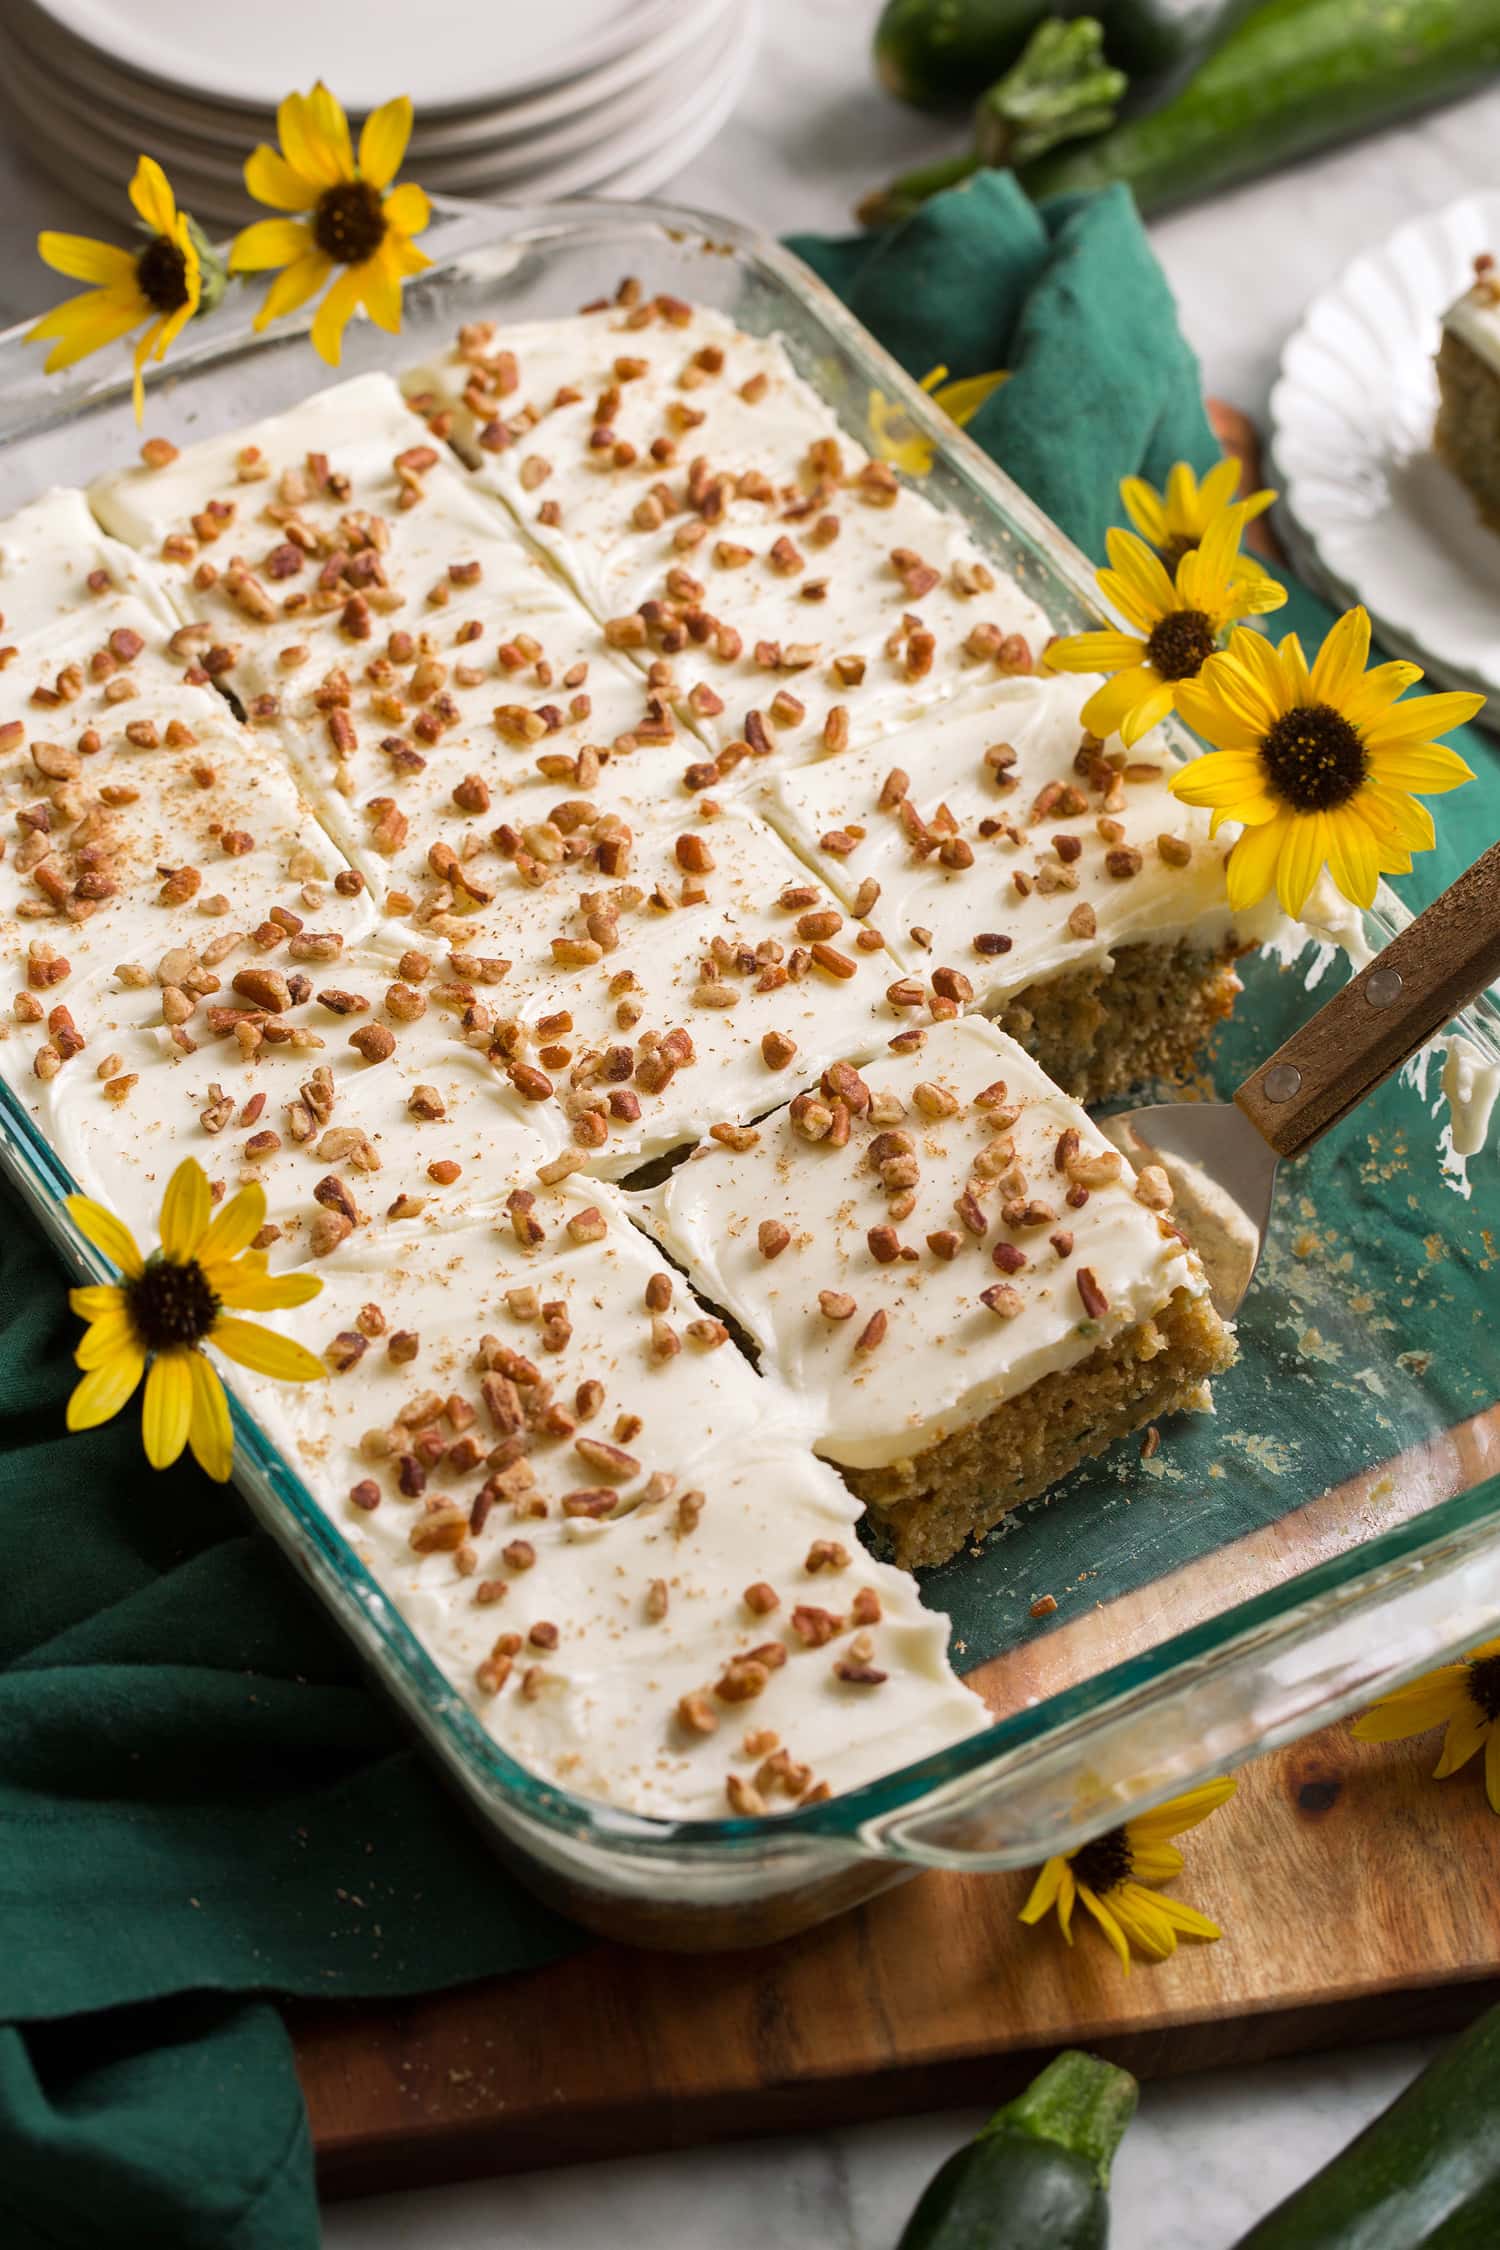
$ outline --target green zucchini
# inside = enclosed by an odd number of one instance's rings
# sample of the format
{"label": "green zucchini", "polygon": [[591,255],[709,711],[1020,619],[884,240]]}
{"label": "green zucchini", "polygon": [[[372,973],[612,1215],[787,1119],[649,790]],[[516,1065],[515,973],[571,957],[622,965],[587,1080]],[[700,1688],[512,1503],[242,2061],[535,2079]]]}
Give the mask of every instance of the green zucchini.
{"label": "green zucchini", "polygon": [[1108,2182],[1110,2162],[1135,2109],[1138,2087],[1129,2073],[1079,2051],[1059,2054],[1020,2096],[997,2112],[976,2138],[951,2156],[930,2182],[902,2233],[897,2250],[1105,2250],[1108,2234]]}
{"label": "green zucchini", "polygon": [[1049,5],[1047,0],[887,0],[874,33],[876,75],[890,93],[921,108],[950,109],[967,105],[1017,62],[1038,24],[1047,18],[1094,17],[1101,23],[1106,60],[1130,80],[1127,113],[1160,103],[1181,87],[1248,10],[1255,0],[1066,0]]}
{"label": "green zucchini", "polygon": [[1435,2060],[1398,2099],[1321,2172],[1261,2221],[1238,2245],[1238,2250],[1493,2250],[1500,2237],[1500,2013],[1500,2007],[1487,2013]]}
{"label": "green zucchini", "polygon": [[1070,145],[1023,168],[1021,181],[1035,197],[1126,181],[1146,216],[1221,190],[1475,88],[1500,71],[1500,0],[1266,0],[1208,61],[1173,103],[1084,144]]}

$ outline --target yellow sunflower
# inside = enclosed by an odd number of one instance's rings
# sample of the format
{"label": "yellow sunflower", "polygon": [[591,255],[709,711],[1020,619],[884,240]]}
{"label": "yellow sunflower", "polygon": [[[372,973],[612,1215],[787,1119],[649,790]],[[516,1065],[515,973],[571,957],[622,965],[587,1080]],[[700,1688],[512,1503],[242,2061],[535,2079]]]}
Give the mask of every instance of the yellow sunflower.
{"label": "yellow sunflower", "polygon": [[1074,1904],[1081,1899],[1129,1974],[1132,1947],[1146,1958],[1160,1960],[1174,1953],[1180,1936],[1213,1941],[1222,1934],[1217,1925],[1185,1903],[1161,1895],[1158,1887],[1181,1873],[1185,1861],[1168,1840],[1203,1821],[1235,1793],[1237,1782],[1227,1776],[1201,1786],[1045,1864],[1019,1917],[1034,1925],[1055,1908],[1062,1933],[1071,1945]]}
{"label": "yellow sunflower", "polygon": [[336,99],[320,81],[308,95],[290,94],[278,107],[279,151],[261,143],[246,161],[243,174],[251,197],[281,212],[304,215],[256,222],[239,233],[231,249],[230,270],[239,274],[281,268],[254,322],[257,330],[304,304],[340,269],[311,323],[312,342],[326,363],[339,365],[344,326],[359,304],[384,331],[400,331],[402,282],[432,262],[411,240],[428,226],[431,208],[424,190],[410,182],[391,188],[409,142],[413,112],[409,97],[396,98],[372,112],[362,128],[356,162],[347,117]]}
{"label": "yellow sunflower", "polygon": [[1491,1809],[1500,1814],[1500,1638],[1478,1646],[1460,1660],[1437,1669],[1382,1699],[1356,1722],[1352,1731],[1359,1740],[1378,1742],[1405,1740],[1440,1726],[1445,1727],[1444,1743],[1433,1777],[1446,1779],[1484,1749],[1486,1791]]}
{"label": "yellow sunflower", "polygon": [[1128,748],[1181,703],[1181,693],[1218,649],[1222,636],[1234,620],[1276,608],[1286,600],[1285,590],[1264,574],[1251,579],[1234,575],[1243,516],[1239,506],[1221,511],[1199,545],[1182,555],[1172,576],[1146,543],[1133,533],[1114,527],[1106,535],[1111,567],[1096,573],[1100,591],[1134,631],[1111,629],[1087,632],[1051,644],[1042,657],[1045,669],[1078,672],[1100,671],[1112,675],[1083,705],[1082,724],[1101,738],[1118,732]]}
{"label": "yellow sunflower", "polygon": [[[1230,457],[1218,462],[1200,482],[1187,462],[1174,463],[1161,493],[1140,477],[1125,477],[1120,484],[1121,499],[1136,530],[1161,558],[1168,570],[1174,570],[1185,554],[1200,546],[1220,513],[1233,505],[1240,510],[1240,530],[1270,506],[1277,495],[1267,488],[1236,500],[1241,465]],[[1239,554],[1234,567],[1238,576],[1266,576],[1262,566],[1248,555]]]}
{"label": "yellow sunflower", "polygon": [[152,158],[141,156],[129,190],[131,203],[149,235],[143,247],[135,250],[76,235],[44,230],[38,237],[38,254],[57,272],[92,285],[86,292],[51,309],[26,332],[26,340],[53,341],[45,366],[48,373],[71,365],[147,323],[136,345],[134,357],[134,400],[137,423],[144,417],[143,370],[149,358],[162,359],[188,320],[219,301],[225,274],[190,215],[179,210],[164,172]]}
{"label": "yellow sunflower", "polygon": [[1324,864],[1342,895],[1361,908],[1372,904],[1380,874],[1409,872],[1412,852],[1431,848],[1436,837],[1430,813],[1412,795],[1447,792],[1473,776],[1469,766],[1435,738],[1472,718],[1485,700],[1480,695],[1453,691],[1402,701],[1422,670],[1411,663],[1391,661],[1365,671],[1370,643],[1370,618],[1357,606],[1332,626],[1310,670],[1295,633],[1275,647],[1257,633],[1237,630],[1227,653],[1210,658],[1198,678],[1180,687],[1177,709],[1214,751],[1173,774],[1168,785],[1183,802],[1212,809],[1215,830],[1226,819],[1245,825],[1225,864],[1230,903],[1237,911],[1256,903],[1274,883],[1285,912],[1298,916]]}
{"label": "yellow sunflower", "polygon": [[[930,472],[935,454],[931,440],[912,426],[899,404],[890,401],[878,390],[869,392],[868,416],[875,453],[909,476],[921,478]],[[960,428],[967,425],[987,399],[1007,380],[1008,371],[998,370],[949,382],[946,365],[932,368],[920,385]]]}
{"label": "yellow sunflower", "polygon": [[162,1200],[159,1249],[144,1260],[129,1228],[104,1206],[82,1195],[67,1198],[69,1214],[89,1242],[121,1270],[121,1282],[84,1286],[69,1293],[72,1310],[89,1323],[74,1358],[84,1372],[67,1405],[67,1427],[77,1432],[106,1422],[129,1400],[145,1375],[143,1434],[148,1461],[157,1469],[174,1463],[187,1443],[207,1475],[224,1482],[230,1474],[233,1437],[222,1381],[200,1347],[206,1340],[238,1363],[279,1380],[310,1380],[326,1374],[321,1361],[301,1343],[225,1311],[268,1310],[302,1304],[318,1294],[323,1283],[309,1274],[269,1275],[264,1252],[250,1248],[265,1219],[265,1193],[259,1184],[246,1185],[214,1216],[208,1179],[197,1161],[189,1157],[173,1173]]}

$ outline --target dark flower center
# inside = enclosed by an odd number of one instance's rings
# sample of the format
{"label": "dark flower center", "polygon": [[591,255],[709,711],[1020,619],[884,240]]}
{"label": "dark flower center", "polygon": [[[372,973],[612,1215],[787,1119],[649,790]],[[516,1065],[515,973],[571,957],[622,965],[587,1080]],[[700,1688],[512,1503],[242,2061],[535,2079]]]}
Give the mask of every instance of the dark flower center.
{"label": "dark flower center", "polygon": [[140,1275],[124,1284],[127,1309],[139,1343],[149,1351],[196,1345],[210,1332],[220,1310],[220,1302],[195,1259],[178,1264],[157,1254],[148,1261]]}
{"label": "dark flower center", "polygon": [[1467,1692],[1472,1703],[1490,1722],[1500,1721],[1500,1654],[1472,1661],[1468,1668]]}
{"label": "dark flower center", "polygon": [[1085,1845],[1074,1855],[1071,1864],[1075,1880],[1100,1896],[1129,1879],[1133,1871],[1133,1858],[1125,1828],[1116,1828]]}
{"label": "dark flower center", "polygon": [[137,285],[146,301],[157,314],[168,315],[177,311],[189,301],[186,258],[180,247],[166,236],[156,234],[137,257],[135,266]]}
{"label": "dark flower center", "polygon": [[1179,610],[1168,613],[1154,628],[1146,644],[1147,660],[1164,681],[1173,681],[1196,676],[1216,646],[1214,628],[1206,614],[1197,610]]}
{"label": "dark flower center", "polygon": [[1327,811],[1345,803],[1357,793],[1367,776],[1367,755],[1363,741],[1353,725],[1332,706],[1322,703],[1293,708],[1277,719],[1262,742],[1261,754],[1269,785],[1282,800],[1299,812]]}
{"label": "dark flower center", "polygon": [[379,193],[364,180],[339,183],[323,192],[315,208],[312,229],[317,245],[335,263],[349,265],[360,264],[377,252],[388,230]]}
{"label": "dark flower center", "polygon": [[1200,543],[1198,539],[1184,534],[1174,534],[1169,537],[1160,551],[1161,558],[1169,574],[1175,576],[1176,568],[1185,555],[1196,550]]}

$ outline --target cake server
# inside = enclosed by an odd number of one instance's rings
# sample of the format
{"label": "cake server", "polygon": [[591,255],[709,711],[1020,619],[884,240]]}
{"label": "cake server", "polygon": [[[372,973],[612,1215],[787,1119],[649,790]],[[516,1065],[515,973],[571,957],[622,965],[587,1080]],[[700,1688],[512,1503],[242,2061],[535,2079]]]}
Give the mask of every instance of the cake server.
{"label": "cake server", "polygon": [[1500,845],[1498,841],[1240,1085],[1231,1102],[1176,1101],[1127,1112],[1105,1121],[1104,1128],[1138,1170],[1154,1162],[1166,1171],[1175,1191],[1177,1216],[1203,1262],[1216,1310],[1230,1318],[1244,1297],[1265,1244],[1279,1163],[1300,1156],[1500,977]]}

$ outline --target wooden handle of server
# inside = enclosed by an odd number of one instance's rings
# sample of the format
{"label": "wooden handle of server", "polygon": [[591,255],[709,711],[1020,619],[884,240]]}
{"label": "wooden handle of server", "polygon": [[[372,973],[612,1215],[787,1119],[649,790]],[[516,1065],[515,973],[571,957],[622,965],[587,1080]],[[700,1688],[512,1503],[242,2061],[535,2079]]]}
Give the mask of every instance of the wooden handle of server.
{"label": "wooden handle of server", "polygon": [[1234,1100],[1271,1147],[1284,1159],[1298,1156],[1361,1101],[1500,976],[1500,845],[1498,841],[1242,1084]]}

